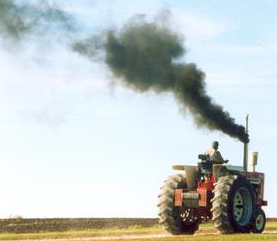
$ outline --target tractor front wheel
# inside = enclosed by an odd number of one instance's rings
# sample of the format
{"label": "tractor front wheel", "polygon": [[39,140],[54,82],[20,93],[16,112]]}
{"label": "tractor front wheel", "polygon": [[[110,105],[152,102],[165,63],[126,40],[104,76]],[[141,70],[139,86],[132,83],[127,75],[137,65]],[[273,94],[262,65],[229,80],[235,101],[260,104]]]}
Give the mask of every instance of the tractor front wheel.
{"label": "tractor front wheel", "polygon": [[255,217],[252,229],[253,233],[262,233],[264,229],[266,221],[266,217],[264,212],[260,207],[258,208],[257,208]]}

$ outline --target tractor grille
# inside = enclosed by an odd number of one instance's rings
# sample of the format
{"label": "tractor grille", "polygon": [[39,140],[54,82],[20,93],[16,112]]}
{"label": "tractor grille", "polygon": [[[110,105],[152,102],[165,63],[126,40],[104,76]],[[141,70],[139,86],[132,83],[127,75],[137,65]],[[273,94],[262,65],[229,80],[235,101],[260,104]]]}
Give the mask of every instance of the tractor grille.
{"label": "tractor grille", "polygon": [[182,196],[183,201],[183,205],[184,207],[197,208],[199,205],[199,193],[194,191],[189,191],[191,192],[187,192],[183,193],[183,198]]}

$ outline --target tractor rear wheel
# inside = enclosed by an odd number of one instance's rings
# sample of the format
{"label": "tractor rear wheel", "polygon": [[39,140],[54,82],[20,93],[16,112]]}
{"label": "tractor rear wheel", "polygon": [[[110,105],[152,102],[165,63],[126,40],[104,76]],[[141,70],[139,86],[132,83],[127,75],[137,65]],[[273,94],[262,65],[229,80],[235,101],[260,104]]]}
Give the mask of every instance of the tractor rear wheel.
{"label": "tractor rear wheel", "polygon": [[257,207],[255,218],[254,220],[252,229],[253,233],[262,233],[264,229],[266,221],[266,217],[264,211],[259,207],[258,209]]}
{"label": "tractor rear wheel", "polygon": [[254,218],[255,214],[255,198],[254,193],[251,186],[245,177],[237,175],[228,175],[219,178],[217,183],[215,184],[214,195],[212,202],[212,209],[211,209],[213,216],[212,220],[214,221],[216,228],[223,233],[242,232],[240,233],[250,232]]}
{"label": "tractor rear wheel", "polygon": [[162,224],[167,231],[174,235],[189,234],[194,234],[197,229],[198,231],[198,222],[199,221],[195,220],[194,211],[196,210],[187,208],[175,206],[174,199],[174,193],[175,189],[183,189],[187,188],[186,180],[185,179],[184,174],[179,174],[168,177],[164,184],[161,188],[158,204],[159,214],[158,212],[159,218],[159,223]]}

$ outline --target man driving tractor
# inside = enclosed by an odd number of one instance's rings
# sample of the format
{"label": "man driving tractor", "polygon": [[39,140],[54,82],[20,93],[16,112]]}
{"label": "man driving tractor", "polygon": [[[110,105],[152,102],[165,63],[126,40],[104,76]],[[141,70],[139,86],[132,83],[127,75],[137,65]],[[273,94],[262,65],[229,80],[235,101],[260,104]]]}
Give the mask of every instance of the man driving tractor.
{"label": "man driving tractor", "polygon": [[222,154],[218,151],[219,143],[220,142],[214,141],[212,144],[212,145],[208,151],[205,153],[209,156],[210,160],[214,163],[212,164],[222,164],[226,163],[221,155]]}

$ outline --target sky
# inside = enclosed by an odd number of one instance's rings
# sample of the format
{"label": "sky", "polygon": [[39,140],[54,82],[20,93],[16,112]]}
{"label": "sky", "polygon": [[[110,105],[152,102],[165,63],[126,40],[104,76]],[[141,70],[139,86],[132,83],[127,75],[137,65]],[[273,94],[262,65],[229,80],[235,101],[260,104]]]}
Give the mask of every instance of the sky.
{"label": "sky", "polygon": [[[234,165],[242,165],[243,146],[241,142],[219,132],[196,127],[190,114],[182,111],[171,94],[157,94],[153,92],[139,93],[127,88],[118,82],[106,66],[100,62],[91,62],[69,49],[63,38],[52,32],[24,39],[17,44],[2,39],[0,46],[0,186],[0,218],[15,216],[32,217],[157,217],[157,199],[160,187],[167,176],[177,173],[171,167],[175,164],[196,165],[198,154],[205,152],[214,140],[219,141],[221,154]],[[154,19],[158,13],[165,10],[171,13],[170,23],[172,28],[185,36],[184,44],[187,49],[186,62],[193,62],[206,73],[207,93],[235,118],[238,124],[244,124],[246,114],[249,114],[250,142],[249,151],[259,151],[259,157],[257,170],[265,173],[265,198],[269,204],[265,211],[268,217],[277,217],[277,210],[274,204],[277,200],[276,187],[276,167],[275,154],[277,130],[275,125],[277,120],[276,104],[277,72],[275,64],[277,60],[277,2],[272,0],[224,1],[215,0],[205,1],[196,0],[168,1],[78,0],[55,0],[51,2],[73,16],[78,24],[76,36],[69,36],[68,39],[98,33],[109,27],[118,28],[135,15],[144,15],[150,19]]]}

